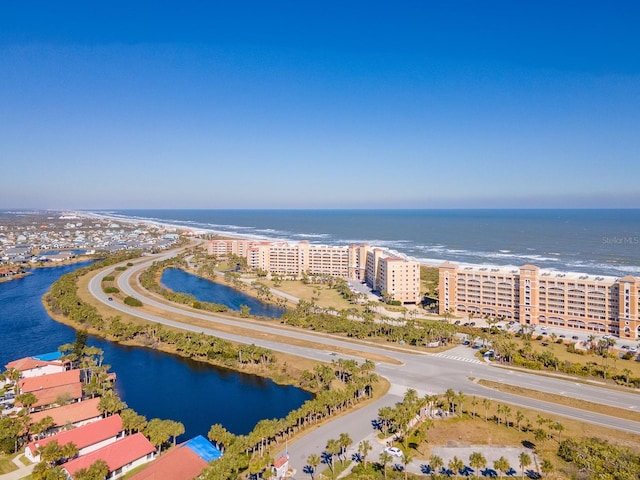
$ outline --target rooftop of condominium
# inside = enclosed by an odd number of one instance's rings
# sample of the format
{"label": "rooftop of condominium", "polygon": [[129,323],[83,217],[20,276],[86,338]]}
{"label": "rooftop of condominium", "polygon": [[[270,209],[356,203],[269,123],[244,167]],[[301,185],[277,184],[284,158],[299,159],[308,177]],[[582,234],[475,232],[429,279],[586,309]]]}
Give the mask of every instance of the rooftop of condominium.
{"label": "rooftop of condominium", "polygon": [[[576,272],[567,272],[550,269],[539,269],[539,277],[551,279],[573,280],[583,282],[591,282],[614,283],[620,280],[620,277],[598,275]],[[468,273],[472,273],[498,275],[519,275],[521,267],[513,266],[504,266],[473,264],[455,264],[450,262],[446,262],[440,265],[442,267],[458,267],[458,271]]]}

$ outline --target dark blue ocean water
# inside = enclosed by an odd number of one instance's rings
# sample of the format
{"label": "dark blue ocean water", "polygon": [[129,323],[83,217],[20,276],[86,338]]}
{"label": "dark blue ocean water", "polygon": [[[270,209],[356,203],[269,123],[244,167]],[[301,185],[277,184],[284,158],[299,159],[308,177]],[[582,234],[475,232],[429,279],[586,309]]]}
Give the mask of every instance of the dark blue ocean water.
{"label": "dark blue ocean water", "polygon": [[[224,369],[143,348],[122,346],[96,338],[90,338],[89,343],[104,350],[104,361],[117,375],[117,389],[123,400],[132,408],[149,419],[154,418],[172,419],[184,423],[186,432],[184,439],[200,434],[206,436],[211,424],[220,423],[236,434],[247,434],[261,418],[281,418],[312,397],[309,393],[291,386],[280,386],[269,380]],[[14,359],[56,351],[59,345],[75,341],[75,333],[73,329],[51,319],[42,306],[41,297],[60,276],[81,266],[77,265],[32,270],[32,274],[22,279],[0,283],[0,365],[4,371],[5,364]]]}
{"label": "dark blue ocean water", "polygon": [[162,284],[173,291],[192,294],[197,300],[225,305],[232,310],[239,311],[242,305],[248,306],[252,315],[273,318],[280,318],[285,310],[274,305],[262,302],[242,292],[221,284],[210,281],[185,272],[182,270],[173,268],[164,270],[161,280]]}
{"label": "dark blue ocean water", "polygon": [[100,213],[129,218],[142,219],[247,238],[259,238],[297,241],[304,240],[325,245],[345,245],[351,243],[365,243],[388,248],[428,264],[437,264],[446,260],[465,263],[508,265],[534,264],[546,268],[615,276],[640,275],[640,209],[621,210],[121,210]]}

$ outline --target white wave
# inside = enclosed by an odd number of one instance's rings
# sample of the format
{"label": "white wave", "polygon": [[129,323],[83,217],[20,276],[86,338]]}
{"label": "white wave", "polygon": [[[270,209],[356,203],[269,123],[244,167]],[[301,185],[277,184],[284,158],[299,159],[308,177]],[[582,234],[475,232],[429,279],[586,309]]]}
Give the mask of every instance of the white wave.
{"label": "white wave", "polygon": [[305,238],[329,238],[332,236],[328,234],[304,234],[300,233],[302,234],[294,234],[294,237]]}

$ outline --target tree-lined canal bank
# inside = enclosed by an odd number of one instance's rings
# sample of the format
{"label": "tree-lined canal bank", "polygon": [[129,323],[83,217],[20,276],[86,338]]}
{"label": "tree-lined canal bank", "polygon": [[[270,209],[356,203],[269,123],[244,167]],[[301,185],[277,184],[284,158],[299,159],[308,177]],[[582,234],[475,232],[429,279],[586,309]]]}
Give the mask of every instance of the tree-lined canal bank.
{"label": "tree-lined canal bank", "polygon": [[[309,393],[296,387],[278,385],[271,380],[191,360],[145,348],[124,346],[92,336],[89,343],[104,350],[104,360],[117,375],[117,391],[129,406],[149,419],[156,417],[176,420],[185,424],[185,438],[198,434],[206,435],[211,425],[221,423],[230,431],[239,434],[248,433],[260,419],[283,417],[313,396]],[[41,303],[41,297],[59,277],[88,264],[33,270],[33,274],[17,281],[0,284],[0,318],[3,334],[0,338],[0,361],[3,365],[17,358],[54,351],[62,344],[73,342],[76,333],[73,328],[53,320]]]}

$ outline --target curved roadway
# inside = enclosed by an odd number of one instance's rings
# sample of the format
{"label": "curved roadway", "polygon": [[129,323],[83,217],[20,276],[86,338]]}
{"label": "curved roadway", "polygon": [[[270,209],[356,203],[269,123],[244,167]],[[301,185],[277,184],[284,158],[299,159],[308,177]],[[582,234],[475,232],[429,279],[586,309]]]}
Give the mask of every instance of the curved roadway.
{"label": "curved roadway", "polygon": [[[159,308],[168,312],[212,322],[212,329],[193,326],[146,313],[108,299],[101,287],[102,278],[112,272],[108,269],[90,279],[89,290],[92,295],[110,307],[151,321],[195,332],[202,332],[235,342],[256,344],[277,351],[321,361],[329,361],[336,358],[354,358],[346,355],[332,353],[333,347],[342,347],[362,352],[363,359],[368,352],[397,358],[403,365],[393,365],[381,362],[376,362],[376,371],[391,382],[389,394],[376,402],[340,418],[340,422],[330,422],[306,435],[288,448],[290,464],[300,472],[309,454],[323,451],[327,440],[347,431],[356,445],[361,439],[369,438],[372,444],[376,443],[371,423],[377,416],[378,409],[384,405],[391,405],[400,400],[406,389],[413,388],[421,395],[444,392],[449,388],[463,392],[468,396],[485,397],[539,411],[563,416],[640,435],[640,423],[551,403],[544,401],[544,392],[558,393],[569,397],[635,411],[640,410],[640,395],[576,382],[568,379],[554,378],[501,368],[477,361],[467,347],[457,347],[441,355],[423,354],[400,349],[391,350],[370,345],[351,342],[325,334],[242,321],[238,319],[190,311],[160,302],[149,291],[143,297],[131,287],[131,280],[138,282],[138,273],[152,262],[173,256],[177,252],[168,252],[139,262],[122,273],[118,279],[118,288],[126,295],[141,298],[145,304]],[[326,349],[318,349],[223,332],[215,330],[216,323],[238,326],[260,332],[326,345]],[[540,399],[517,396],[486,388],[473,382],[470,378],[490,380],[533,389],[540,392]],[[383,448],[376,445],[371,455],[377,454]]]}

